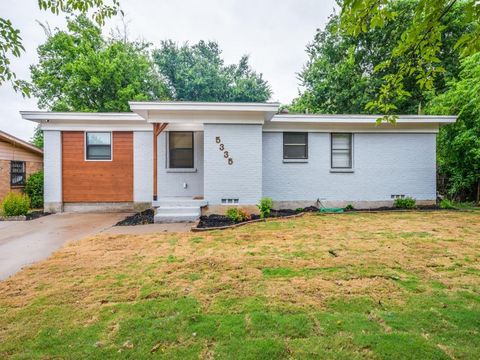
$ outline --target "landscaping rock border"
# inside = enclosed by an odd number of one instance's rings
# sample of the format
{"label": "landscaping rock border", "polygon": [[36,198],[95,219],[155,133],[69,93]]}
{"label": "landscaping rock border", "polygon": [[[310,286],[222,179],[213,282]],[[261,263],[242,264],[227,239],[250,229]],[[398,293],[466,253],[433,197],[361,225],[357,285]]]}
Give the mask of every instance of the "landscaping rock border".
{"label": "landscaping rock border", "polygon": [[192,232],[201,232],[215,230],[223,230],[235,228],[253,223],[264,222],[275,220],[280,220],[294,218],[303,216],[307,212],[301,212],[296,214],[284,216],[271,217],[262,219],[256,219],[225,226],[213,227],[207,227],[199,228],[198,226],[201,220],[197,220],[195,224],[191,229]]}

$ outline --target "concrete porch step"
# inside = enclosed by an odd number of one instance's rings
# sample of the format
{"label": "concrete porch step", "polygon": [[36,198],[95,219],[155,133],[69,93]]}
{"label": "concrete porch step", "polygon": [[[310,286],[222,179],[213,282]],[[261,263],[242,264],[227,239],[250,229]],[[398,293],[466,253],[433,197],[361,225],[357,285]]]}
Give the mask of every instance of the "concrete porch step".
{"label": "concrete porch step", "polygon": [[173,213],[175,214],[166,214],[168,215],[156,214],[154,217],[154,222],[157,223],[174,223],[191,222],[195,222],[199,217],[199,215],[191,214],[177,214]]}
{"label": "concrete porch step", "polygon": [[156,214],[166,215],[171,214],[184,214],[195,215],[200,216],[201,212],[201,211],[200,207],[182,207],[174,206],[176,207],[170,206],[162,206],[157,208]]}
{"label": "concrete porch step", "polygon": [[207,205],[206,200],[198,200],[185,197],[174,197],[170,198],[160,198],[152,203],[155,208],[154,222],[157,223],[190,222],[196,221],[201,215],[201,207]]}
{"label": "concrete porch step", "polygon": [[153,206],[156,207],[164,207],[162,206],[171,207],[200,207],[205,206],[209,203],[208,202],[204,200],[199,200],[190,198],[178,197],[167,197],[163,198],[159,198],[158,200],[154,201],[153,202]]}

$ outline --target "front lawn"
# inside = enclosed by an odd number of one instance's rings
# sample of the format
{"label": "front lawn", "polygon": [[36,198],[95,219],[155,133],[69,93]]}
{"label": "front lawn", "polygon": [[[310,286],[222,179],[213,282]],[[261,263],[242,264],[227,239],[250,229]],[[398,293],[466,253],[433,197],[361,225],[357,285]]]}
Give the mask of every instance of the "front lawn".
{"label": "front lawn", "polygon": [[477,359],[480,352],[480,212],[438,211],[434,212],[376,213],[351,213],[339,215],[307,215],[301,218],[254,224],[232,230],[200,233],[141,235],[100,235],[68,245],[47,260],[24,270],[6,281],[0,282],[0,358],[44,359],[61,358],[198,359],[274,359],[283,358],[306,359],[328,358],[341,359],[373,358],[394,359]]}

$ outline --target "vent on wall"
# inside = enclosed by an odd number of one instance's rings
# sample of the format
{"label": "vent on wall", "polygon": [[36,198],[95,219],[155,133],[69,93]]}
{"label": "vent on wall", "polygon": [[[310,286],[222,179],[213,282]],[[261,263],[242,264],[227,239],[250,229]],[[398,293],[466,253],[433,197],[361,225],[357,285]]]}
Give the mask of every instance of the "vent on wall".
{"label": "vent on wall", "polygon": [[391,199],[394,199],[405,198],[405,194],[392,194],[391,197]]}
{"label": "vent on wall", "polygon": [[239,203],[239,199],[237,198],[222,198],[221,201],[222,204],[237,204]]}

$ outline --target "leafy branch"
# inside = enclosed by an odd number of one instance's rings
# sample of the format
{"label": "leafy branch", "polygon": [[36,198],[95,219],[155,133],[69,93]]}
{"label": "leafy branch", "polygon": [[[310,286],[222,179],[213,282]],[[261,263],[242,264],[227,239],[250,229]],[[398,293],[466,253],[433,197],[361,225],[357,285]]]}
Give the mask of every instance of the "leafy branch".
{"label": "leafy branch", "polygon": [[[397,107],[393,104],[394,100],[403,100],[411,96],[410,92],[405,90],[405,79],[414,76],[419,90],[434,91],[434,79],[445,70],[439,65],[440,61],[438,57],[441,48],[443,32],[446,28],[442,21],[447,13],[451,12],[458,0],[420,0],[416,6],[410,26],[402,34],[400,40],[393,49],[389,58],[375,67],[376,72],[392,70],[382,78],[383,82],[375,99],[366,105],[366,111],[377,111],[385,115],[378,119],[377,123],[384,121],[395,122]],[[386,22],[394,19],[398,15],[388,6],[393,0],[345,0],[342,5],[341,26],[347,33],[356,36],[375,27],[384,27]],[[455,46],[463,56],[472,54],[480,49],[480,2],[473,0],[464,1],[467,20],[471,23],[471,30],[460,38]]]}
{"label": "leafy branch", "polygon": [[[18,79],[15,73],[11,68],[11,57],[19,58],[24,51],[25,51],[19,29],[15,28],[10,20],[0,17],[0,86],[9,82],[14,90],[21,93],[23,97],[29,97],[31,93],[31,89],[29,85],[26,81]],[[74,15],[85,14],[90,11],[94,11],[91,15],[92,19],[99,25],[104,25],[106,19],[114,16],[119,13],[124,14],[120,8],[119,0],[111,0],[108,4],[103,0],[38,0],[38,6],[41,10],[48,11],[48,10],[57,15],[63,13]]]}

